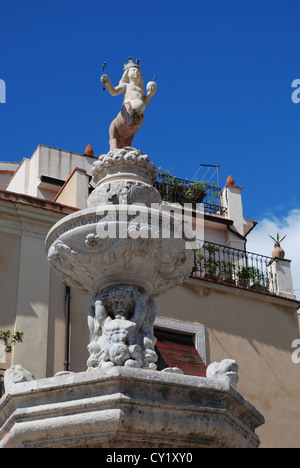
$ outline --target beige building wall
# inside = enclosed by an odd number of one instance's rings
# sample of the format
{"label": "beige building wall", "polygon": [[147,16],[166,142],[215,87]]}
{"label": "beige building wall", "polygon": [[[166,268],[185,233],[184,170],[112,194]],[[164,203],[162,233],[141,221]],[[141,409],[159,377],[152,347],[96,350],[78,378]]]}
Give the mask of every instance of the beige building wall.
{"label": "beige building wall", "polygon": [[0,288],[1,299],[0,312],[0,330],[24,331],[24,343],[15,346],[13,355],[3,356],[1,366],[6,368],[10,366],[12,357],[14,363],[22,363],[24,367],[30,369],[38,378],[47,377],[48,344],[50,301],[50,295],[56,293],[51,291],[51,279],[53,274],[50,270],[45,252],[44,244],[46,235],[53,224],[67,214],[63,207],[56,206],[48,203],[34,206],[25,202],[23,197],[19,202],[17,194],[10,199],[7,194],[7,199],[0,199],[0,270],[1,277]]}
{"label": "beige building wall", "polygon": [[19,163],[5,162],[0,162],[0,190],[4,190],[9,182],[9,181],[18,168],[19,167]]}
{"label": "beige building wall", "polygon": [[189,322],[204,324],[206,335],[206,349],[207,363],[229,358],[237,360],[240,366],[238,390],[247,399],[265,416],[266,424],[257,431],[264,447],[300,447],[299,433],[300,429],[300,365],[292,362],[292,341],[299,338],[299,325],[297,312],[298,302],[215,283],[201,279],[191,279],[185,283],[157,300],[159,315]]}
{"label": "beige building wall", "polygon": [[[65,285],[51,269],[50,271],[50,285],[49,308],[48,341],[48,346],[46,376],[48,377],[67,369],[76,372],[81,372],[87,370],[87,360],[89,356],[87,348],[90,338],[87,323],[87,315],[90,304],[91,298],[81,294],[74,289],[70,289],[69,313],[70,317],[68,322],[67,317],[67,312],[68,302],[66,294],[67,290]],[[67,338],[67,332],[69,332],[69,346],[66,350]]]}
{"label": "beige building wall", "polygon": [[[86,170],[87,174],[91,176],[92,166],[96,157],[74,153],[42,145],[39,145],[33,154],[30,159],[24,157],[19,167],[11,179],[7,187],[7,191],[15,192],[44,199],[53,200],[59,191],[61,187],[58,182],[66,182],[76,167]],[[48,177],[52,180],[47,180]]]}
{"label": "beige building wall", "polygon": [[87,207],[87,201],[89,194],[89,177],[85,170],[79,168],[75,168],[69,178],[56,196],[54,201],[65,205],[77,207],[79,209],[83,209]]}

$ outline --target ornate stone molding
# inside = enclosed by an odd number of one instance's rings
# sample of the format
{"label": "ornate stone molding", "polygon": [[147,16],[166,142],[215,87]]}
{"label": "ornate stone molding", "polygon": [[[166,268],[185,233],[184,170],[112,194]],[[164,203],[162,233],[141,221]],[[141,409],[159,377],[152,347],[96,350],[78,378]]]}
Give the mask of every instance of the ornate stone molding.
{"label": "ornate stone molding", "polygon": [[153,185],[157,178],[158,171],[154,164],[151,162],[149,157],[136,148],[128,147],[121,149],[115,149],[106,154],[101,155],[98,160],[93,165],[92,173],[93,177],[93,181],[97,184],[112,179],[123,179],[131,175],[134,179],[143,181],[148,184]]}
{"label": "ornate stone molding", "polygon": [[[181,223],[176,223],[170,233],[170,222],[174,218],[168,214],[143,207],[139,208],[138,218],[134,215],[130,215],[126,208],[118,206],[116,211],[110,211],[111,207],[107,206],[97,210],[91,208],[74,213],[55,225],[49,233],[46,242],[46,248],[48,255],[48,260],[59,276],[71,286],[86,294],[94,295],[103,289],[116,285],[137,286],[145,290],[149,296],[155,297],[180,284],[187,278],[192,270],[194,262],[194,251],[186,248],[186,242],[183,236]],[[110,233],[113,237],[102,237]]]}
{"label": "ornate stone molding", "polygon": [[122,179],[112,180],[104,183],[102,182],[98,186],[91,194],[88,199],[88,207],[96,207],[101,205],[112,204],[118,205],[127,204],[129,205],[134,204],[142,204],[149,207],[153,204],[161,204],[161,197],[158,191],[153,186],[141,181],[134,180],[128,179]]}

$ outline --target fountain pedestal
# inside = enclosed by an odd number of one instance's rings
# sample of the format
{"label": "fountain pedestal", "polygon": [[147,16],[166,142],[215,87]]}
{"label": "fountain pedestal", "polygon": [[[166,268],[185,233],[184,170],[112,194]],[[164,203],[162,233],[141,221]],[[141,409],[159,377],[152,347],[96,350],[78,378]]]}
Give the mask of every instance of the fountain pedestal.
{"label": "fountain pedestal", "polygon": [[114,367],[109,369],[95,369],[81,373],[71,373],[47,379],[14,384],[0,402],[0,448],[166,448],[170,449],[191,448],[254,448],[259,446],[259,439],[253,430],[264,423],[261,414],[225,381],[125,367]]}

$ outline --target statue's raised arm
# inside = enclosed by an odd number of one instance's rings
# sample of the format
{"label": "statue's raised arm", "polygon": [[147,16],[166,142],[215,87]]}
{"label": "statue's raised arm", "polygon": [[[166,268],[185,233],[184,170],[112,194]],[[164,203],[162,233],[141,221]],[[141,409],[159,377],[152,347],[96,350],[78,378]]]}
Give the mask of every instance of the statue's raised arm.
{"label": "statue's raised arm", "polygon": [[141,127],[144,119],[145,108],[150,102],[157,89],[156,83],[152,81],[147,84],[147,95],[144,94],[143,79],[140,69],[139,61],[133,62],[130,56],[127,64],[123,63],[124,72],[122,77],[118,86],[114,87],[106,74],[101,75],[101,81],[112,96],[116,96],[122,93],[124,94],[122,109],[113,121],[110,126],[109,132],[110,136],[110,150],[121,148],[130,147],[135,134]]}
{"label": "statue's raised arm", "polygon": [[110,81],[109,77],[105,74],[104,73],[101,77],[101,83],[105,85],[108,92],[113,96],[119,95],[120,94],[126,90],[126,88],[125,84],[119,85],[115,87],[114,87]]}

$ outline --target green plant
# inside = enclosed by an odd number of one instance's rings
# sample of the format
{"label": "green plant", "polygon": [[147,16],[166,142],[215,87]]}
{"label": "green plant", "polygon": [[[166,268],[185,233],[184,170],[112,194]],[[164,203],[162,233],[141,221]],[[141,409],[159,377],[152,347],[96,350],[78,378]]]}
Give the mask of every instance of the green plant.
{"label": "green plant", "polygon": [[207,193],[207,185],[201,182],[196,180],[196,181],[188,183],[187,185],[183,187],[183,196],[186,203],[190,203],[194,202],[198,200],[199,203],[204,199]]}
{"label": "green plant", "polygon": [[280,238],[280,236],[278,232],[276,238],[272,237],[274,236],[269,235],[270,238],[274,241],[276,246],[280,246],[281,242],[286,238],[286,234],[284,237]]}
{"label": "green plant", "polygon": [[10,330],[6,331],[4,331],[0,330],[0,341],[4,342],[5,350],[4,348],[5,353],[11,353],[12,351],[13,346],[17,343],[22,343],[24,334],[25,333],[21,332],[16,331],[13,335]]}
{"label": "green plant", "polygon": [[216,245],[212,244],[207,244],[205,247],[205,255],[204,255],[200,252],[197,254],[198,260],[200,264],[200,270],[205,272],[206,276],[211,277],[215,277],[217,270],[217,269],[220,264],[220,262],[216,259],[216,255],[219,251],[219,249]]}
{"label": "green plant", "polygon": [[221,261],[220,269],[221,273],[221,274],[226,281],[230,281],[230,283],[233,279],[233,277],[235,270],[235,266],[233,262],[229,261]]}
{"label": "green plant", "polygon": [[253,267],[243,267],[238,273],[237,275],[239,280],[246,281],[246,282],[253,281],[251,282],[256,283],[260,284],[264,279],[264,275],[257,268]]}
{"label": "green plant", "polygon": [[189,181],[186,179],[180,179],[172,175],[172,170],[166,170],[160,167],[158,172],[159,178],[159,182],[166,185],[164,192],[162,195],[162,200],[167,201],[183,203],[201,203],[206,196],[209,190],[209,184],[205,181],[198,181],[200,180]]}

